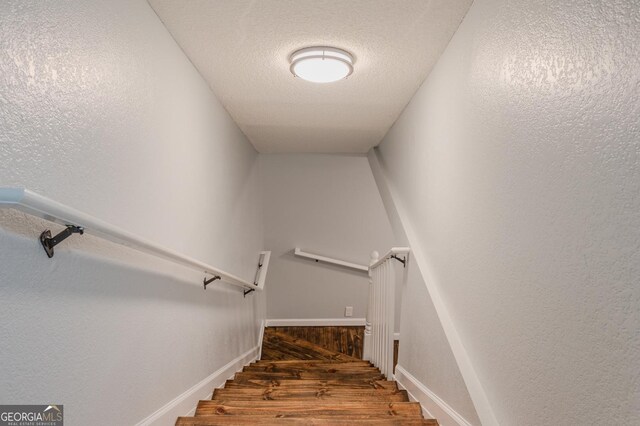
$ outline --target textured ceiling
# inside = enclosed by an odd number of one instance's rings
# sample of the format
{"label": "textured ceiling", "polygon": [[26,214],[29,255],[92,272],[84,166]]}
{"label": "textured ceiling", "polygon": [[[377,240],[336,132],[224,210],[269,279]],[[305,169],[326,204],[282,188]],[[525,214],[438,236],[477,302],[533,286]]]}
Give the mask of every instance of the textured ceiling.
{"label": "textured ceiling", "polygon": [[[153,8],[242,130],[260,152],[304,152],[361,153],[378,144],[427,75],[446,46],[471,4],[471,0],[160,0],[149,0]],[[315,84],[293,77],[289,70],[288,56],[295,50],[313,45],[329,45],[347,50],[355,56],[354,72],[348,79],[329,84]]]}

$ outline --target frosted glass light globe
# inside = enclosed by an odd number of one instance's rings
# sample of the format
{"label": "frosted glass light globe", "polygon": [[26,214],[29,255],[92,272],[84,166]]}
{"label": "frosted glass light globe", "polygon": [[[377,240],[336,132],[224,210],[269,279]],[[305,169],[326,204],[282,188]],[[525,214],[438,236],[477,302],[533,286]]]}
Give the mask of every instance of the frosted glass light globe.
{"label": "frosted glass light globe", "polygon": [[349,76],[353,71],[353,57],[347,52],[340,49],[327,47],[311,47],[296,51],[292,54],[290,59],[291,65],[290,69],[293,75],[314,83],[326,83],[338,81]]}

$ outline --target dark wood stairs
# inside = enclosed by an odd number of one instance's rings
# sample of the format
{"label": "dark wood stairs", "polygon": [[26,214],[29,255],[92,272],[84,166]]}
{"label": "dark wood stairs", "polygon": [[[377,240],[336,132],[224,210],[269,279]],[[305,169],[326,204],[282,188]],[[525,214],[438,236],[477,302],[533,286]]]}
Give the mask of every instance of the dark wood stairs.
{"label": "dark wood stairs", "polygon": [[419,404],[409,401],[406,391],[400,390],[394,381],[387,381],[380,371],[368,362],[345,354],[329,350],[304,340],[267,328],[263,340],[262,359],[247,366],[221,389],[215,389],[211,400],[199,401],[194,417],[179,417],[176,426],[246,425],[407,425],[438,425],[436,420],[423,418]]}

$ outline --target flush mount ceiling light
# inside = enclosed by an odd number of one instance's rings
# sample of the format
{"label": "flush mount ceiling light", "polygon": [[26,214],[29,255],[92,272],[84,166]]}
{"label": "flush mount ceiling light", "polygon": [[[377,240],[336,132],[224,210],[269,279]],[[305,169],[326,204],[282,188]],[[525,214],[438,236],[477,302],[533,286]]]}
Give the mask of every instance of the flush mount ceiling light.
{"label": "flush mount ceiling light", "polygon": [[290,58],[290,70],[294,76],[299,77],[305,80],[316,83],[326,83],[338,81],[349,76],[353,71],[353,59],[352,55],[343,50],[331,47],[309,47],[297,51],[292,54]]}

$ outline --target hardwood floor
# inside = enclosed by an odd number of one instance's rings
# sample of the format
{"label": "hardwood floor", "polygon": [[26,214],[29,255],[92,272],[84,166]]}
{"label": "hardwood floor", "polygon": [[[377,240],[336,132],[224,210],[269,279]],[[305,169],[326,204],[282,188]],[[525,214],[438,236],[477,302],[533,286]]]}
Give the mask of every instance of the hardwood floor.
{"label": "hardwood floor", "polygon": [[278,330],[278,327],[267,327],[264,332],[262,352],[262,360],[309,360],[313,359],[334,361],[338,360],[353,361],[361,359],[343,353],[339,351],[332,350],[313,343],[309,341]]}
{"label": "hardwood floor", "polygon": [[399,390],[395,381],[387,381],[380,371],[367,361],[322,347],[272,328],[265,331],[263,342],[263,355],[268,355],[269,359],[264,358],[247,366],[231,380],[227,381],[223,389],[215,389],[211,400],[203,400],[198,403],[194,417],[179,417],[175,425],[182,426],[251,425],[330,425],[341,426],[364,425],[419,425],[438,426],[436,419],[423,419],[419,403],[409,402],[407,391]]}
{"label": "hardwood floor", "polygon": [[273,329],[275,331],[282,332],[294,337],[300,338],[329,350],[342,353],[357,358],[362,359],[362,355],[364,334],[364,326],[323,326],[319,327],[313,326],[302,326],[298,327],[268,327],[267,330]]}

